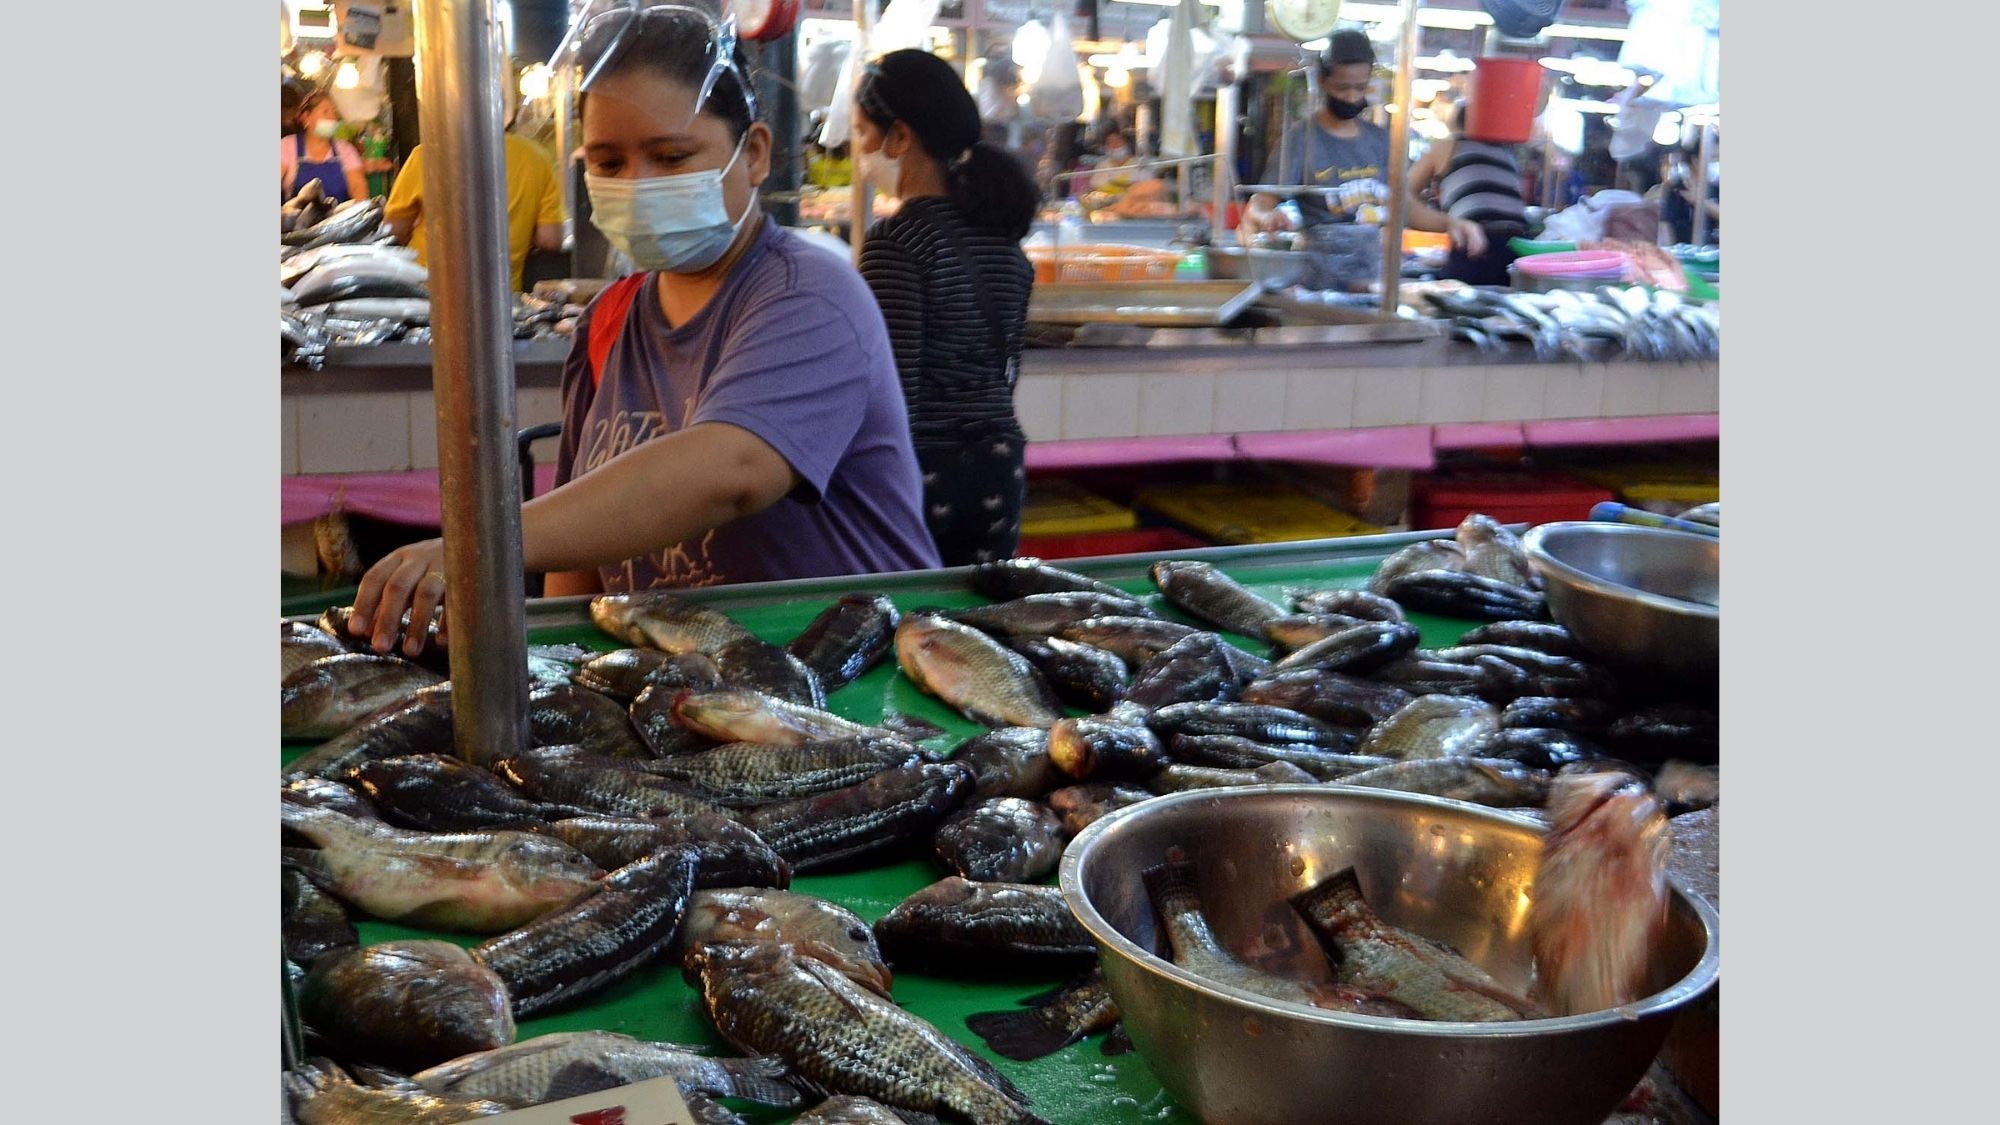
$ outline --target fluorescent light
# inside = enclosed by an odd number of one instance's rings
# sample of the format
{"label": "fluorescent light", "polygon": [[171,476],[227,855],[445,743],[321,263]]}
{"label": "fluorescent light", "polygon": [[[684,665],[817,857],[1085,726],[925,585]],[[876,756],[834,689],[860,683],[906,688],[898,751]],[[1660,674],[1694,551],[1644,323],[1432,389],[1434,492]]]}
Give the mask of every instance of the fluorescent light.
{"label": "fluorescent light", "polygon": [[1417,69],[1443,73],[1464,73],[1473,71],[1476,67],[1474,60],[1452,55],[1438,55],[1440,56],[1419,57],[1414,61]]}

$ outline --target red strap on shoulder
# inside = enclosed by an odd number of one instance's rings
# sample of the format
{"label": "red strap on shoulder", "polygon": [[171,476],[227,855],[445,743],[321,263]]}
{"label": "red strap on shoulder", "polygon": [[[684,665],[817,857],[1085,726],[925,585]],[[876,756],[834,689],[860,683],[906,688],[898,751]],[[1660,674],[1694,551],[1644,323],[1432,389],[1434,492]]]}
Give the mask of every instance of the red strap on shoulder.
{"label": "red strap on shoulder", "polygon": [[592,312],[587,348],[594,387],[600,385],[603,368],[612,346],[627,321],[630,309],[647,276],[642,271],[619,279],[602,291]]}

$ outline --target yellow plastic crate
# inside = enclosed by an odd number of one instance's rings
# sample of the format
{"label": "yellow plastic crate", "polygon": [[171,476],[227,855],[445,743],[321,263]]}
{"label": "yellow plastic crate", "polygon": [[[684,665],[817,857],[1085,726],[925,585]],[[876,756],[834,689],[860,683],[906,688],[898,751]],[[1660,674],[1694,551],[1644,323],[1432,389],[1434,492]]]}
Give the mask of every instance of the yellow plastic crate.
{"label": "yellow plastic crate", "polygon": [[1219,543],[1232,545],[1283,542],[1382,533],[1382,528],[1325,504],[1301,490],[1276,483],[1252,485],[1226,484],[1193,484],[1141,489],[1133,500],[1137,508],[1187,528]]}
{"label": "yellow plastic crate", "polygon": [[1138,526],[1137,513],[1064,480],[1030,480],[1027,486],[1021,529],[1022,537],[1065,536],[1134,529]]}
{"label": "yellow plastic crate", "polygon": [[1635,461],[1621,464],[1570,468],[1571,472],[1616,493],[1625,504],[1650,510],[1676,511],[1689,506],[1720,501],[1719,479],[1715,473],[1701,468],[1680,466],[1670,463]]}

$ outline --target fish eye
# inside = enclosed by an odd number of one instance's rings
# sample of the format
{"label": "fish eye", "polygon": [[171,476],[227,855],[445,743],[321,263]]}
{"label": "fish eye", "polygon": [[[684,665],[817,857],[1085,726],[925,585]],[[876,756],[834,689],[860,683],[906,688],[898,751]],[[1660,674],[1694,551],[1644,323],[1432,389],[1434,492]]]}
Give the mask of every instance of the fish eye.
{"label": "fish eye", "polygon": [[865,942],[872,936],[872,932],[867,926],[857,925],[850,928],[848,932],[849,939],[859,942]]}

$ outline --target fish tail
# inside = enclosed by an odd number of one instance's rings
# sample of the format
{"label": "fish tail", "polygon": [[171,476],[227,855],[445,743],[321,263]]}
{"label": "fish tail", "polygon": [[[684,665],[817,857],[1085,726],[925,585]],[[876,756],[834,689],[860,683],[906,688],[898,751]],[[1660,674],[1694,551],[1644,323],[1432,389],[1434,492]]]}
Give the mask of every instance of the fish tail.
{"label": "fish tail", "polygon": [[920,742],[935,738],[947,733],[944,729],[919,718],[899,713],[892,713],[884,716],[879,726],[915,742]]}
{"label": "fish tail", "polygon": [[1199,903],[1195,880],[1197,869],[1196,864],[1189,860],[1170,860],[1143,871],[1142,878],[1156,908],[1164,916],[1190,909],[1198,909]]}
{"label": "fish tail", "polygon": [[967,1027],[982,1038],[990,1049],[1003,1056],[1018,1061],[1028,1061],[1046,1056],[1078,1040],[1081,1036],[1057,1027],[1052,1027],[1039,1018],[1039,1012],[1034,1010],[985,1012],[968,1015],[965,1020]]}
{"label": "fish tail", "polygon": [[1331,926],[1333,921],[1349,911],[1362,899],[1358,878],[1353,867],[1348,867],[1311,888],[1292,897],[1290,901],[1294,907],[1318,928]]}

